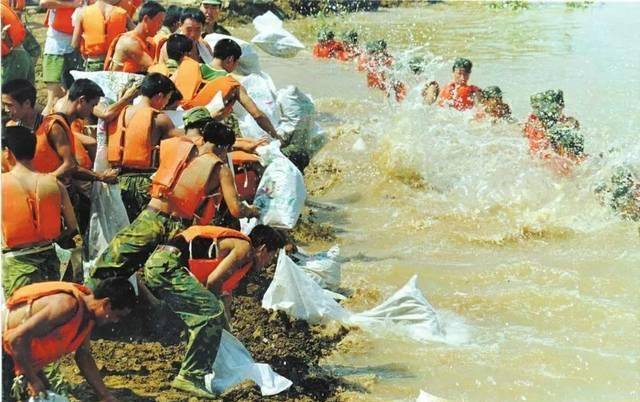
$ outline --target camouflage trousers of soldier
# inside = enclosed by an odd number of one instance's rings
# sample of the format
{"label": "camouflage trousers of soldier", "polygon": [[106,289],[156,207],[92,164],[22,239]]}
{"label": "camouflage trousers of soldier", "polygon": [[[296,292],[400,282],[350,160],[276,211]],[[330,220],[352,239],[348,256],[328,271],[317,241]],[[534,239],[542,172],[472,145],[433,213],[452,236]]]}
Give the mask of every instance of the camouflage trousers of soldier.
{"label": "camouflage trousers of soldier", "polygon": [[167,303],[170,309],[176,313],[187,326],[189,337],[185,355],[179,374],[187,378],[202,382],[204,375],[212,372],[212,366],[218,351],[222,331],[226,322],[223,305],[215,295],[204,287],[183,268],[180,259],[180,251],[172,247],[164,246],[159,246],[149,258],[144,267],[144,274],[145,284],[155,296]]}
{"label": "camouflage trousers of soldier", "polygon": [[124,173],[118,177],[119,185],[123,202],[130,222],[133,222],[142,211],[148,204],[150,200],[150,195],[151,181],[150,177],[152,173]]}
{"label": "camouflage trousers of soldier", "polygon": [[95,280],[118,276],[129,277],[143,266],[149,256],[159,244],[163,244],[190,226],[191,222],[180,220],[149,210],[145,208],[132,223],[119,231],[99,257],[90,273],[91,278]]}
{"label": "camouflage trousers of soldier", "polygon": [[[60,280],[61,276],[59,260],[53,245],[42,248],[39,252],[36,247],[15,252],[7,252],[2,254],[2,282],[5,300],[17,289],[35,283]],[[70,392],[71,386],[63,377],[60,371],[60,364],[56,362],[48,365],[43,369],[51,390],[59,394],[65,395]],[[3,377],[2,386],[4,395],[10,395],[13,381],[13,367],[10,356],[3,354]],[[16,395],[21,392],[14,389]],[[24,392],[24,400],[28,399]],[[27,254],[31,250],[35,251]]]}

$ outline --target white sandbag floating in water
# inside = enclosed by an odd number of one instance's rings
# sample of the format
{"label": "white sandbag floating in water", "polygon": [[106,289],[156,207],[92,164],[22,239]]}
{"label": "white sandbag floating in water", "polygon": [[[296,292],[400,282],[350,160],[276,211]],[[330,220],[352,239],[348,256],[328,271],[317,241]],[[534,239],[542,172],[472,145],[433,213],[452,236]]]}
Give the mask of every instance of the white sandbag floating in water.
{"label": "white sandbag floating in water", "polygon": [[[264,73],[256,74],[254,73],[240,79],[240,82],[256,105],[269,119],[275,128],[280,122],[280,114],[276,104],[275,87],[271,78],[268,74]],[[258,139],[266,136],[270,138],[268,133],[261,129],[253,117],[237,102],[233,109],[238,121],[239,128],[243,136],[249,138]]]}
{"label": "white sandbag floating in water", "polygon": [[62,395],[60,395],[51,391],[46,391],[46,397],[44,398],[31,396],[28,401],[29,402],[69,402],[68,398]]}
{"label": "white sandbag floating in water", "polygon": [[259,60],[259,56],[251,44],[241,39],[231,36],[216,33],[212,33],[205,36],[204,40],[210,45],[211,49],[214,49],[216,43],[222,39],[230,39],[236,42],[241,48],[242,54],[236,67],[236,71],[242,75],[246,75],[254,73],[260,73],[261,69]]}
{"label": "white sandbag floating in water", "polygon": [[449,402],[449,400],[435,396],[423,390],[420,390],[420,394],[416,400],[416,402]]}
{"label": "white sandbag floating in water", "polygon": [[113,102],[117,101],[121,92],[126,88],[130,87],[133,85],[139,85],[145,77],[144,75],[122,72],[104,71],[90,72],[73,70],[70,73],[75,80],[85,78],[90,80],[97,84],[101,88],[104,93],[104,97]]}
{"label": "white sandbag floating in water", "polygon": [[289,58],[294,57],[300,50],[304,49],[304,45],[293,35],[283,27],[283,22],[274,14],[270,10],[264,14],[253,19],[253,24],[258,34],[250,41],[269,54],[276,57]]}
{"label": "white sandbag floating in water", "polygon": [[375,334],[382,330],[389,329],[390,333],[397,334],[419,341],[461,342],[462,336],[449,340],[446,336],[446,329],[442,324],[435,309],[430,305],[416,286],[417,276],[413,276],[408,283],[378,307],[362,313],[353,313],[345,309],[333,299],[332,292],[323,289],[306,274],[281,250],[279,256],[274,277],[262,300],[262,308],[280,310],[297,319],[304,319],[312,325],[337,321],[347,325],[357,326]]}
{"label": "white sandbag floating in water", "polygon": [[341,264],[338,260],[340,250],[338,245],[333,245],[328,251],[314,254],[308,254],[301,248],[292,256],[298,266],[315,282],[324,289],[335,290],[340,286],[341,276]]}
{"label": "white sandbag floating in water", "polygon": [[256,363],[249,352],[240,341],[227,331],[223,329],[219,349],[213,365],[213,373],[205,375],[204,379],[206,388],[211,392],[220,393],[233,386],[247,379],[253,380],[259,387],[263,396],[268,396],[277,394],[289,388],[293,384],[290,380],[274,372],[270,365],[263,363]]}
{"label": "white sandbag floating in water", "polygon": [[258,153],[262,164],[267,166],[259,183],[254,200],[254,205],[260,208],[260,223],[278,228],[291,229],[295,226],[301,214],[306,197],[306,188],[302,174],[296,166],[279,151],[280,141],[273,141],[269,144],[258,148]]}
{"label": "white sandbag floating in water", "polygon": [[294,144],[302,146],[308,153],[311,156],[317,152],[326,142],[326,135],[316,123],[316,111],[315,104],[311,96],[304,93],[297,87],[293,85],[290,85],[285,88],[281,89],[277,92],[277,103],[281,116],[280,122],[276,128],[278,132],[283,138],[286,144]]}

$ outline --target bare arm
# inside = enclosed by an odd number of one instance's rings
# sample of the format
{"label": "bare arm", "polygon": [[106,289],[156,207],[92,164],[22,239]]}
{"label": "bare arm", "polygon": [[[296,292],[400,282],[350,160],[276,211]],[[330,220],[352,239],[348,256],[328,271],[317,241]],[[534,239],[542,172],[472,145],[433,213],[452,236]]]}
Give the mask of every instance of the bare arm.
{"label": "bare arm", "polygon": [[83,2],[82,0],[64,1],[66,0],[39,0],[39,4],[41,8],[49,9],[66,8],[76,8],[82,6]]}
{"label": "bare arm", "polygon": [[156,126],[162,134],[161,139],[165,139],[169,138],[182,136],[185,134],[184,130],[176,128],[173,123],[169,116],[163,113],[159,113],[156,117]]}
{"label": "bare arm", "polygon": [[267,143],[266,139],[262,138],[258,140],[255,140],[247,138],[237,138],[233,146],[233,150],[237,150],[242,151],[249,153],[256,154],[256,148]]}
{"label": "bare arm", "polygon": [[95,361],[92,356],[90,346],[90,340],[88,336],[81,346],[77,350],[75,354],[75,361],[81,373],[102,401],[117,401],[110,393],[106,387],[96,365]]}
{"label": "bare arm", "polygon": [[112,104],[107,106],[103,104],[99,104],[94,107],[93,112],[94,116],[103,120],[106,122],[109,122],[117,118],[124,107],[130,104],[133,100],[139,93],[139,86],[135,86],[128,89],[118,101]]}
{"label": "bare arm", "polygon": [[231,171],[229,167],[225,165],[218,165],[219,167],[220,187],[226,204],[231,214],[236,218],[249,217],[259,217],[259,209],[253,206],[252,207],[248,207],[241,202],[239,197]]}
{"label": "bare arm", "polygon": [[51,173],[59,179],[72,176],[74,175],[78,168],[77,161],[75,160],[67,134],[63,128],[58,124],[54,124],[48,136],[49,142],[55,150],[58,156],[62,160],[62,164]]}
{"label": "bare arm", "polygon": [[119,49],[123,56],[125,56],[118,59],[121,64],[125,59],[131,60],[135,60],[145,71],[150,66],[154,64],[153,59],[147,54],[138,41],[127,36],[123,36],[118,42],[116,46],[116,53]]}
{"label": "bare arm", "polygon": [[76,26],[74,28],[71,45],[74,49],[79,50],[80,48],[81,40],[83,32],[83,28],[82,24],[83,16],[81,15]]}
{"label": "bare arm", "polygon": [[248,260],[251,247],[249,243],[243,240],[231,239],[225,239],[222,241],[233,244],[233,245],[227,254],[218,265],[215,270],[212,271],[207,278],[206,287],[218,294],[220,293],[220,289],[225,280],[229,278],[235,271],[245,265]]}
{"label": "bare arm", "polygon": [[281,140],[283,139],[279,136],[271,122],[268,118],[257,106],[253,101],[244,88],[245,87],[240,86],[238,95],[238,99],[240,103],[244,108],[254,119],[258,125],[272,137],[275,139]]}

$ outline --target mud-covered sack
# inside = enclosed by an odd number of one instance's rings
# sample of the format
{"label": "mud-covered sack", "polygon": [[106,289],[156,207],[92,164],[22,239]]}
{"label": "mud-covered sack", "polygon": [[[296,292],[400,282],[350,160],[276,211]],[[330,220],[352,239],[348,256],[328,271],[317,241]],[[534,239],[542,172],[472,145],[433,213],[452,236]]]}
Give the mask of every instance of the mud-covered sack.
{"label": "mud-covered sack", "polygon": [[440,340],[446,335],[436,311],[427,300],[417,286],[417,275],[414,275],[404,286],[381,304],[374,308],[354,315],[350,319],[350,323],[362,327],[378,331],[386,327],[391,327],[394,332],[400,332],[409,337],[416,340]]}
{"label": "mud-covered sack", "polygon": [[91,80],[99,86],[104,93],[104,97],[111,102],[114,102],[118,100],[121,93],[124,89],[133,85],[137,85],[141,83],[145,76],[143,75],[123,72],[103,71],[92,72],[78,71],[73,71],[69,72],[75,80],[83,78]]}
{"label": "mud-covered sack", "polygon": [[212,33],[205,36],[204,40],[208,43],[212,50],[220,39],[230,39],[236,42],[241,47],[242,53],[235,71],[240,74],[245,75],[256,73],[260,73],[261,71],[259,56],[251,44],[241,39],[231,36],[216,33]]}
{"label": "mud-covered sack", "polygon": [[[276,102],[275,87],[271,78],[268,74],[264,73],[258,74],[251,74],[240,79],[240,82],[256,105],[269,119],[275,128],[280,122],[280,114]],[[257,139],[268,135],[256,122],[254,118],[237,102],[233,109],[238,121],[238,125],[243,137]]]}
{"label": "mud-covered sack", "polygon": [[31,396],[28,401],[29,402],[69,402],[69,399],[66,397],[58,394],[51,391],[46,391],[46,396],[44,397],[37,397]]}
{"label": "mud-covered sack", "polygon": [[280,310],[295,318],[304,320],[312,324],[326,323],[331,321],[348,322],[351,313],[346,310],[334,300],[334,296],[341,296],[327,290],[323,289],[304,272],[281,250],[279,255],[273,280],[264,295],[262,301],[262,307],[266,309]]}
{"label": "mud-covered sack", "polygon": [[340,250],[338,245],[335,245],[328,250],[324,252],[313,254],[309,254],[300,248],[296,253],[292,255],[292,258],[301,269],[315,282],[324,289],[337,290],[340,285],[341,277],[341,263],[338,261]]}
{"label": "mud-covered sack", "polygon": [[261,156],[261,162],[267,166],[259,183],[254,200],[254,205],[260,209],[260,223],[278,228],[291,229],[295,226],[301,214],[306,197],[306,189],[302,174],[294,164],[279,152],[279,141],[274,141],[266,146],[259,147],[258,152]]}
{"label": "mud-covered sack", "polygon": [[210,392],[221,393],[239,383],[249,379],[255,382],[259,387],[263,396],[275,395],[289,388],[293,384],[290,380],[274,372],[270,365],[263,363],[256,363],[253,359],[250,353],[238,339],[225,330],[223,330],[217,356],[213,365],[213,373],[205,375],[205,383],[206,387]]}
{"label": "mud-covered sack", "polygon": [[304,45],[293,35],[283,27],[283,22],[274,14],[270,11],[253,19],[253,24],[258,34],[252,38],[251,42],[255,44],[261,49],[272,56],[286,58],[294,57],[300,50],[304,49]]}

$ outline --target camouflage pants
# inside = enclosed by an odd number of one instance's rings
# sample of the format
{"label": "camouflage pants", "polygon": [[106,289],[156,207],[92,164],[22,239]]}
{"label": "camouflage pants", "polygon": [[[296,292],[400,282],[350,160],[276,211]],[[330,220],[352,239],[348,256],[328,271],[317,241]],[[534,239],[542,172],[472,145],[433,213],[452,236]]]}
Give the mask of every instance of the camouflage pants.
{"label": "camouflage pants", "polygon": [[151,181],[150,177],[152,173],[125,173],[118,178],[122,199],[130,222],[133,222],[150,201],[150,193]]}
{"label": "camouflage pants", "polygon": [[3,254],[2,259],[2,282],[5,298],[6,299],[17,289],[27,285],[39,282],[60,280],[60,263],[53,247],[26,255],[14,256]]}
{"label": "camouflage pants", "polygon": [[225,325],[224,309],[220,300],[211,292],[204,287],[181,266],[180,253],[177,249],[158,247],[144,265],[144,276],[146,285],[155,296],[165,301],[169,307],[182,319],[188,328],[189,338],[184,359],[180,371],[180,375],[191,378],[202,380],[205,374],[210,373],[218,351],[222,330]]}
{"label": "camouflage pants", "polygon": [[107,247],[99,257],[90,273],[92,279],[104,279],[110,277],[119,276],[130,277],[139,267],[143,266],[149,255],[153,252],[157,245],[165,243],[189,226],[188,222],[168,217],[149,210],[145,208],[131,224],[123,228],[112,240]]}

